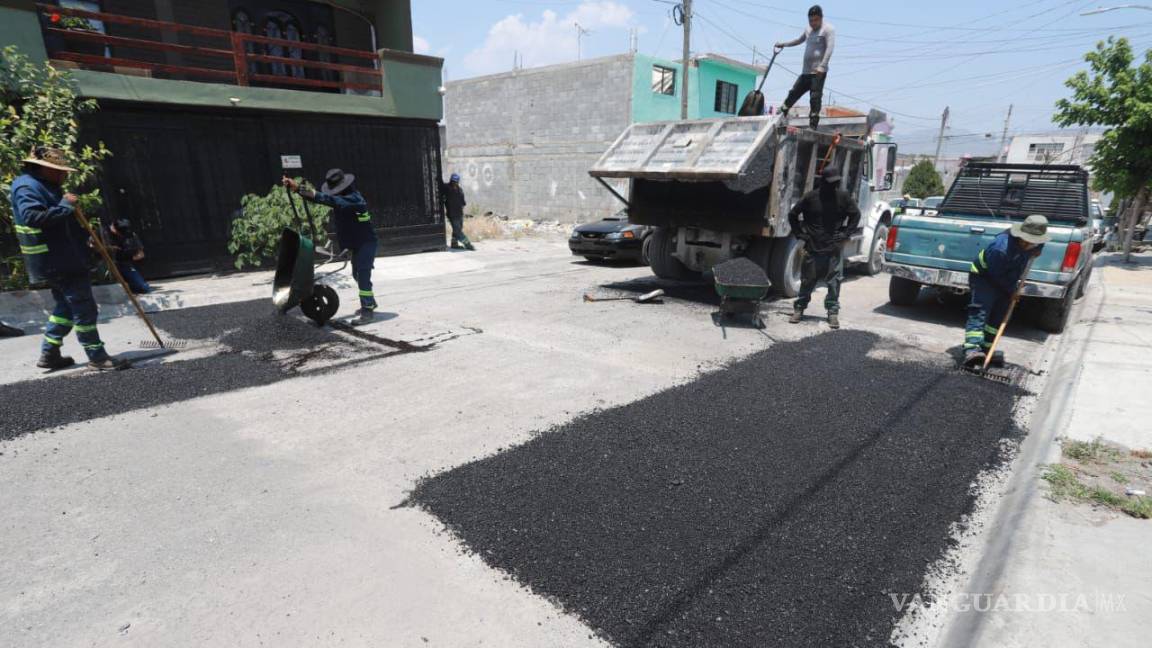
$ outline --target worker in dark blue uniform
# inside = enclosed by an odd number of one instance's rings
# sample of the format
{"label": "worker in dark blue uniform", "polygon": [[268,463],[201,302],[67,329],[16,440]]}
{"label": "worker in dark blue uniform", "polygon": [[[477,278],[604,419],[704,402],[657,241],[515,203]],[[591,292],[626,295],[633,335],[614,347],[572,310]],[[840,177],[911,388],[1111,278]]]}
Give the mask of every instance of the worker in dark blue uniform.
{"label": "worker in dark blue uniform", "polygon": [[293,180],[287,177],[282,180],[285,186],[307,199],[332,208],[332,220],[335,226],[337,242],[342,250],[349,250],[352,255],[352,275],[358,286],[360,305],[356,318],[352,323],[358,325],[372,323],[377,306],[372,285],[372,275],[378,242],[372,223],[372,217],[365,199],[355,186],[355,176],[340,169],[331,169],[326,174],[320,191],[302,188]]}
{"label": "worker in dark blue uniform", "polygon": [[[1041,215],[1032,215],[996,236],[992,242],[977,255],[970,267],[969,282],[971,294],[964,344],[964,364],[970,366],[982,365],[987,357],[987,352],[1005,316],[1012,297],[1030,259],[1043,253],[1043,244],[1050,240],[1047,218]],[[1004,365],[1003,354],[997,351],[991,363],[998,366]]]}
{"label": "worker in dark blue uniform", "polygon": [[73,365],[74,361],[60,352],[65,338],[74,328],[89,360],[88,367],[101,371],[125,369],[130,363],[109,357],[97,329],[98,308],[91,289],[88,242],[89,235],[74,216],[78,197],[64,191],[62,187],[73,168],[69,168],[64,150],[37,145],[25,161],[24,173],[11,182],[11,199],[17,235],[31,281],[46,283],[50,289],[55,305],[47,326],[37,367],[55,370]]}
{"label": "worker in dark blue uniform", "polygon": [[442,186],[441,196],[444,202],[446,214],[451,227],[451,247],[456,250],[462,247],[466,250],[475,250],[475,248],[464,232],[463,226],[464,210],[466,203],[464,192],[460,184],[460,175],[454,172],[450,178],[450,182]]}

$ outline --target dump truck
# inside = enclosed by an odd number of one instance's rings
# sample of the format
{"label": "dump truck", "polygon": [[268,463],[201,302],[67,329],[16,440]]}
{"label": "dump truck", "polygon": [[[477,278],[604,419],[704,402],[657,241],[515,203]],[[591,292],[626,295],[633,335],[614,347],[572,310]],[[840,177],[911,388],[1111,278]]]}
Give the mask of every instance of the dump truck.
{"label": "dump truck", "polygon": [[842,187],[858,199],[862,215],[861,225],[845,245],[845,261],[863,266],[870,275],[881,272],[883,248],[894,211],[878,194],[890,190],[896,161],[896,144],[872,128],[887,121],[885,114],[874,111],[868,115],[823,118],[819,131],[810,129],[779,115],[688,120],[631,124],[588,172],[625,205],[629,222],[656,228],[645,244],[645,258],[658,278],[689,280],[732,258],[747,256],[765,269],[776,293],[792,298],[799,292],[802,242],[792,236],[787,213],[815,183],[824,161],[842,168]]}
{"label": "dump truck", "polygon": [[969,163],[961,168],[936,213],[928,216],[908,213],[897,217],[889,230],[884,269],[890,274],[889,297],[891,304],[904,307],[915,303],[923,287],[959,294],[969,292],[969,271],[977,255],[998,235],[1031,214],[1045,215],[1052,239],[1030,269],[1023,292],[1024,300],[1032,302],[1039,327],[1058,334],[1066,328],[1075,300],[1082,296],[1093,267],[1088,172],[1078,165]]}

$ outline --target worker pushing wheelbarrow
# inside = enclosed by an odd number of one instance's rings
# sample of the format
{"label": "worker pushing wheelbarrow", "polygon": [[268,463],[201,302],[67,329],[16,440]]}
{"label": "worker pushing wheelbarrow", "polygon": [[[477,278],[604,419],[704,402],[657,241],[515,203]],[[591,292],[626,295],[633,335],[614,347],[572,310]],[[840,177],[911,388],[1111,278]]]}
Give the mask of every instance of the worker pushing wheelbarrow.
{"label": "worker pushing wheelbarrow", "polygon": [[[303,199],[330,207],[335,225],[337,246],[351,255],[352,273],[358,287],[360,307],[352,324],[361,325],[374,322],[377,305],[372,288],[372,271],[377,248],[377,240],[367,202],[355,186],[355,175],[331,168],[325,175],[325,180],[319,191],[300,186],[296,181],[286,176],[282,180],[291,200],[291,193],[298,193]],[[339,301],[334,289],[327,285],[315,282],[312,278],[315,231],[306,202],[304,206],[313,235],[312,241],[289,229],[283,232],[274,289],[274,303],[283,312],[299,304],[307,316],[321,324],[327,322],[338,311]]]}

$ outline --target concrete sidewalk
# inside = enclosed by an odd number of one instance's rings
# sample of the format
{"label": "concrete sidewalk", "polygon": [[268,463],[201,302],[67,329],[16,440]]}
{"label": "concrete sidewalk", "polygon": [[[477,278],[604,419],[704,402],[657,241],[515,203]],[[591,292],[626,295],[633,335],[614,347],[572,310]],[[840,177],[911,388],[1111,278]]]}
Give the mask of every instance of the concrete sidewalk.
{"label": "concrete sidewalk", "polygon": [[[1069,327],[1052,360],[1046,393],[1034,415],[1032,447],[1022,449],[1017,474],[1002,504],[981,561],[958,602],[982,606],[985,610],[956,610],[942,643],[946,646],[1136,647],[1148,645],[1147,624],[1152,617],[1152,565],[1149,555],[1152,521],[1135,519],[1110,510],[1065,502],[1057,503],[1046,497],[1048,486],[1041,478],[1046,466],[1061,460],[1060,439],[1089,441],[1100,438],[1134,449],[1152,449],[1152,428],[1148,426],[1146,405],[1152,385],[1152,254],[1142,254],[1134,264],[1123,264],[1118,254],[1100,258],[1086,298],[1080,307],[1079,321]],[[1008,601],[998,610],[997,601]]]}

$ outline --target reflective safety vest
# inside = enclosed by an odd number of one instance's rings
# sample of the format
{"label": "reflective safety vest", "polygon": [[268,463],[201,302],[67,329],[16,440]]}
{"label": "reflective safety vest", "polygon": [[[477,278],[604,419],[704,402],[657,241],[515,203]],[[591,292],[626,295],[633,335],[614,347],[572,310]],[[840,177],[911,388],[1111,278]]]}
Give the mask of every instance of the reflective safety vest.
{"label": "reflective safety vest", "polygon": [[24,257],[30,279],[35,283],[62,276],[88,273],[89,266],[88,234],[78,222],[71,205],[63,201],[63,190],[25,173],[14,180],[11,187],[11,201],[20,250]]}

